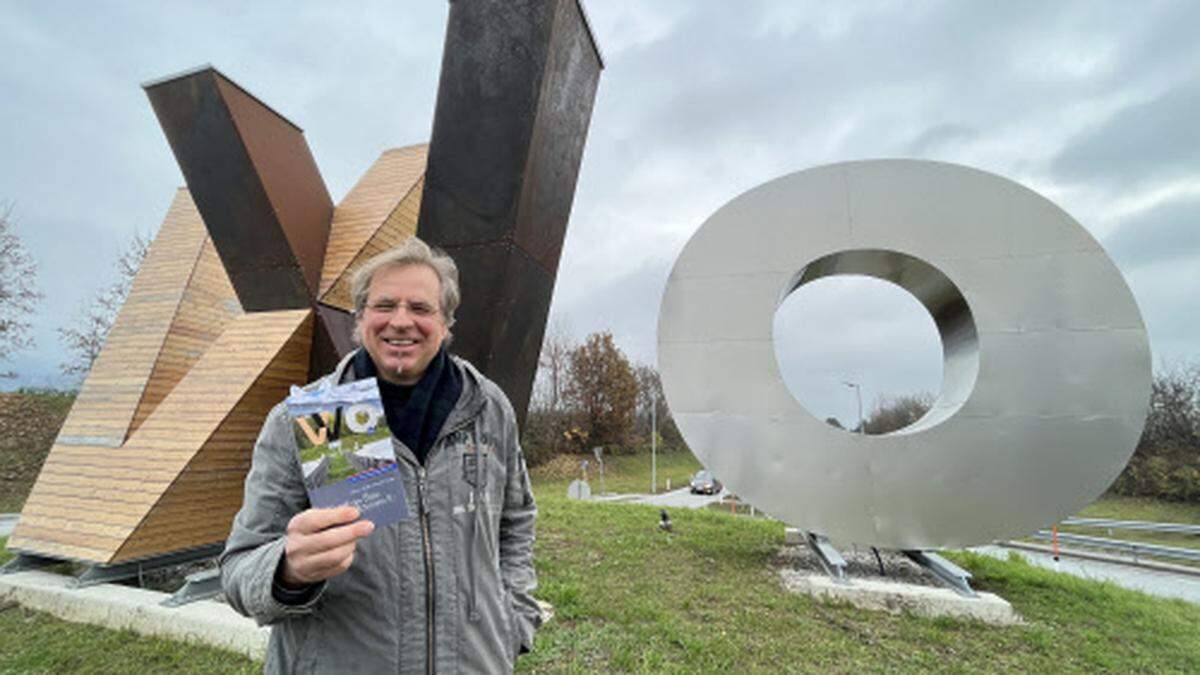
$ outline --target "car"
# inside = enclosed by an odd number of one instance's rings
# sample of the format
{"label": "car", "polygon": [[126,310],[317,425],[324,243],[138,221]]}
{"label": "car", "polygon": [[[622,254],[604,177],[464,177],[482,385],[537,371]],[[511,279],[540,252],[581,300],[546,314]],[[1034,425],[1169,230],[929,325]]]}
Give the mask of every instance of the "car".
{"label": "car", "polygon": [[691,494],[706,494],[713,495],[718,494],[722,491],[723,487],[722,483],[714,477],[712,473],[706,470],[700,470],[691,478],[690,485]]}

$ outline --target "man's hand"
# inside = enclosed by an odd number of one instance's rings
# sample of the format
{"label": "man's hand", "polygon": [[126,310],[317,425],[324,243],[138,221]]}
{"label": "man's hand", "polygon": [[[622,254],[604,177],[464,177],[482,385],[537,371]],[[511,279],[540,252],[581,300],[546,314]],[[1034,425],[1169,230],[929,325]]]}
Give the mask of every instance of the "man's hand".
{"label": "man's hand", "polygon": [[345,572],[353,563],[357,540],[370,534],[374,528],[374,523],[365,520],[358,521],[360,511],[350,506],[334,508],[306,510],[293,517],[287,527],[285,554],[280,579],[285,588],[297,589],[324,580]]}

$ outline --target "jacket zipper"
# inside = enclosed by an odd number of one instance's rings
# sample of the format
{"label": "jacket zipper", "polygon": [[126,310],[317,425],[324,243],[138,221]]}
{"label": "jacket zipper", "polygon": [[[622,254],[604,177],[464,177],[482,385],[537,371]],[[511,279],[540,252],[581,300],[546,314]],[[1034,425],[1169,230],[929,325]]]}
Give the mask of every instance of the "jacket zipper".
{"label": "jacket zipper", "polygon": [[[426,598],[427,674],[435,675],[435,591],[434,566],[429,516],[430,510],[426,495],[427,487],[425,466],[417,465],[419,513],[423,539],[423,547],[426,576]],[[432,458],[434,451],[448,435],[472,423],[468,421],[457,425],[452,429],[443,431],[437,438],[426,458],[427,462]]]}
{"label": "jacket zipper", "polygon": [[433,562],[431,536],[429,520],[429,509],[426,494],[427,488],[425,467],[418,467],[418,491],[420,519],[422,529],[426,584],[426,607],[427,665],[426,672],[432,675],[435,671],[434,659],[435,655],[435,620],[434,613],[436,604],[435,599],[434,566]]}

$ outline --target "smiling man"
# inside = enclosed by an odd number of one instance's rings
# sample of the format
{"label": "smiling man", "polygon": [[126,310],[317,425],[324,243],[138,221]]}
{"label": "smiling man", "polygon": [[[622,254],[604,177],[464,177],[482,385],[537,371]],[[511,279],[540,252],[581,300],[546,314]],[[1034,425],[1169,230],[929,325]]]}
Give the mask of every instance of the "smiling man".
{"label": "smiling man", "polygon": [[355,337],[363,347],[347,357],[325,380],[339,383],[376,376],[405,487],[411,519],[376,530],[352,508],[310,509],[287,413],[281,403],[269,414],[255,448],[242,506],[221,559],[222,585],[233,608],[272,628],[266,667],[267,672],[508,672],[518,654],[529,649],[542,615],[530,592],[537,586],[531,558],[536,510],[518,440],[514,411],[502,391],[467,362],[445,351],[459,301],[458,274],[453,260],[413,237],[401,246],[376,256],[358,269],[351,287],[356,309]]}

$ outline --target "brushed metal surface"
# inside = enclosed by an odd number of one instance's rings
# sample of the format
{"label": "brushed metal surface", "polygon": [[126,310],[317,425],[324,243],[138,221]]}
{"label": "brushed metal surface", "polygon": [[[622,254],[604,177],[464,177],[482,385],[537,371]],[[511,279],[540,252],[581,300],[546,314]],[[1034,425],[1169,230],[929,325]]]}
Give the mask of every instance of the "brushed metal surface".
{"label": "brushed metal surface", "polygon": [[[872,160],[824,166],[781,177],[742,194],[714,213],[690,239],[674,265],[659,312],[658,355],[665,393],[677,422],[692,451],[736,493],[778,519],[840,540],[904,549],[966,546],[1027,533],[1068,516],[1098,496],[1124,468],[1142,431],[1150,392],[1150,352],[1139,310],[1119,271],[1088,232],[1049,200],[1007,179],[963,166],[916,160]],[[812,280],[836,274],[861,274],[890,281],[908,290],[929,310],[941,336],[945,361],[942,390],[931,411],[911,427],[880,437],[846,433],[814,417],[788,392],[778,368],[772,333],[773,314],[789,293]]]}

